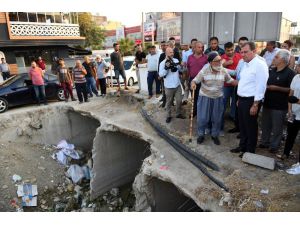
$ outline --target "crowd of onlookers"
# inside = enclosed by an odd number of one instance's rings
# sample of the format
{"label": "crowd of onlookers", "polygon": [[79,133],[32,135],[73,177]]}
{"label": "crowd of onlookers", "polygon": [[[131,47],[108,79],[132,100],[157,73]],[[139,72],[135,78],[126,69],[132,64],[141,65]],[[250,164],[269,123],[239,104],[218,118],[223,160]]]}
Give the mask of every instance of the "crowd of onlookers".
{"label": "crowd of onlookers", "polygon": [[[261,112],[260,118],[262,134],[258,147],[267,149],[282,159],[288,158],[292,149],[300,127],[300,64],[295,62],[295,58],[291,53],[292,42],[288,40],[279,45],[276,41],[269,41],[265,49],[258,54],[255,43],[249,42],[247,37],[240,38],[236,47],[233,42],[224,43],[224,49],[219,46],[219,41],[217,37],[211,37],[208,48],[204,50],[204,44],[195,38],[191,40],[190,49],[180,52],[175,45],[175,40],[171,39],[167,42],[161,42],[162,53],[158,53],[155,46],[149,46],[147,55],[139,44],[136,53],[137,75],[139,76],[138,64],[147,63],[148,73],[148,99],[153,97],[152,84],[156,81],[156,98],[162,93],[162,107],[166,107],[166,123],[170,123],[172,119],[171,109],[175,99],[176,111],[176,117],[184,120],[185,116],[182,111],[182,105],[186,105],[189,95],[194,97],[193,113],[189,117],[197,117],[197,143],[202,144],[205,140],[205,135],[210,134],[213,141],[216,145],[220,145],[219,137],[224,135],[225,112],[229,104],[229,117],[234,123],[235,127],[227,131],[231,133],[237,133],[240,140],[238,147],[231,150],[232,153],[240,153],[241,158],[245,152],[255,153],[258,140],[258,116]],[[283,155],[278,153],[285,129],[287,133]]]}
{"label": "crowd of onlookers", "polygon": [[[156,85],[155,94],[158,98],[162,93],[161,106],[166,108],[166,123],[170,123],[172,119],[171,107],[176,105],[176,118],[185,119],[185,115],[182,110],[182,105],[186,104],[190,95],[193,99],[193,109],[190,117],[197,117],[197,143],[202,144],[205,140],[206,135],[210,134],[215,145],[220,145],[219,137],[224,135],[225,112],[229,104],[229,117],[234,123],[235,127],[227,131],[231,133],[240,133],[236,136],[240,139],[239,146],[230,151],[234,153],[240,153],[241,158],[245,152],[255,153],[258,139],[258,116],[261,112],[261,141],[258,147],[268,149],[273,153],[278,153],[286,126],[287,134],[283,154],[277,156],[282,159],[288,158],[292,149],[300,127],[300,62],[295,62],[295,57],[291,55],[292,42],[288,40],[280,44],[274,41],[269,41],[265,49],[258,55],[255,43],[249,42],[247,37],[240,37],[237,47],[231,42],[224,43],[224,49],[219,46],[219,39],[211,36],[208,49],[204,49],[204,44],[195,38],[191,40],[189,49],[181,51],[175,45],[175,38],[170,38],[168,42],[160,42],[161,54],[157,51],[156,46],[150,46],[147,53],[144,52],[141,45],[136,46],[135,62],[139,88],[137,92],[141,90],[140,64],[147,63],[147,69],[148,99],[152,98],[154,94],[152,88],[154,81]],[[114,52],[110,54],[111,66],[99,55],[92,62],[88,56],[84,56],[84,62],[77,60],[73,69],[69,69],[62,58],[54,60],[51,69],[52,73],[57,75],[60,84],[64,91],[65,100],[76,101],[72,91],[74,85],[76,90],[79,103],[88,102],[92,96],[106,96],[107,79],[106,74],[109,69],[113,69],[118,85],[117,95],[120,96],[120,86],[119,77],[122,76],[126,88],[128,90],[123,60],[119,44],[114,43]],[[43,77],[46,67],[44,60],[40,56],[36,61],[32,61],[29,74],[33,84],[38,103],[43,102],[47,104]],[[9,66],[2,57],[0,67],[3,78],[8,79],[10,70]]]}

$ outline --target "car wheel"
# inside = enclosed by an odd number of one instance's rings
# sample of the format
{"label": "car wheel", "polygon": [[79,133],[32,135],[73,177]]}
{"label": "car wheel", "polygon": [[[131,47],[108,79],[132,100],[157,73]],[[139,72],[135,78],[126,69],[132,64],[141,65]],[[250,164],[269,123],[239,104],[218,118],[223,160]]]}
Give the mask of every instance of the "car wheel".
{"label": "car wheel", "polygon": [[128,82],[128,86],[130,86],[130,87],[134,85],[134,80],[131,76],[131,78],[129,78]]}
{"label": "car wheel", "polygon": [[63,88],[59,88],[57,92],[57,99],[60,101],[64,101],[65,99],[64,92]]}
{"label": "car wheel", "polygon": [[5,99],[1,98],[0,99],[0,113],[1,113],[5,112],[8,108],[8,103]]}

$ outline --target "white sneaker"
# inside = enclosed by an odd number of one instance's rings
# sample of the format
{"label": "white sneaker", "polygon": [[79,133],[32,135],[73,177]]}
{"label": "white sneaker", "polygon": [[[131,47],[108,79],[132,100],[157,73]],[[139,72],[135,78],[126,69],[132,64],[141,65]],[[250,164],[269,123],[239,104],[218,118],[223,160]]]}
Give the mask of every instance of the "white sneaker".
{"label": "white sneaker", "polygon": [[287,173],[293,175],[299,175],[300,173],[300,164],[298,161],[298,163],[293,165],[291,168],[286,170]]}

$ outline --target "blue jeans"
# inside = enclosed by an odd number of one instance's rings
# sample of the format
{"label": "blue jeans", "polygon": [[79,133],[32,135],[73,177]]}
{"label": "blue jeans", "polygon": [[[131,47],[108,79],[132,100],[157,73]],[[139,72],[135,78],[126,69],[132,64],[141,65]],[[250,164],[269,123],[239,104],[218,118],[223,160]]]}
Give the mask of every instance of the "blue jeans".
{"label": "blue jeans", "polygon": [[153,95],[152,91],[153,83],[154,79],[155,81],[156,94],[159,94],[160,90],[160,80],[158,79],[158,75],[157,71],[149,71],[148,74],[147,80],[148,86],[148,90],[149,96],[152,96]]}
{"label": "blue jeans", "polygon": [[43,85],[33,85],[35,93],[36,99],[38,104],[40,104],[41,100],[45,103],[47,103],[47,101],[45,93],[45,86]]}
{"label": "blue jeans", "polygon": [[96,88],[96,82],[94,78],[95,77],[85,77],[87,82],[86,81],[87,86],[87,90],[90,95],[92,96],[92,92],[93,93],[97,96],[98,96],[98,92]]}
{"label": "blue jeans", "polygon": [[224,108],[222,116],[223,119],[222,120],[221,130],[225,129],[224,128],[224,118],[228,101],[229,100],[231,99],[230,104],[230,116],[234,121],[235,117],[236,106],[235,95],[235,90],[233,86],[223,87],[223,100]]}

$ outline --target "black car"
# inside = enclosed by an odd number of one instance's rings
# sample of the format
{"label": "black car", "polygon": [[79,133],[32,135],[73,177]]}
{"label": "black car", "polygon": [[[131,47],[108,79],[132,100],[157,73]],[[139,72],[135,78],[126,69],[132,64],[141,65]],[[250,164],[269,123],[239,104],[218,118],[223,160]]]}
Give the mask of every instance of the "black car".
{"label": "black car", "polygon": [[[4,112],[9,108],[22,105],[34,103],[36,102],[35,94],[33,86],[28,74],[24,73],[12,77],[0,84],[0,113]],[[56,76],[52,74],[48,74],[46,73],[44,77],[45,85],[45,90],[47,99],[52,100],[56,99],[61,101],[65,99],[64,97],[64,93],[62,88],[59,84]]]}

